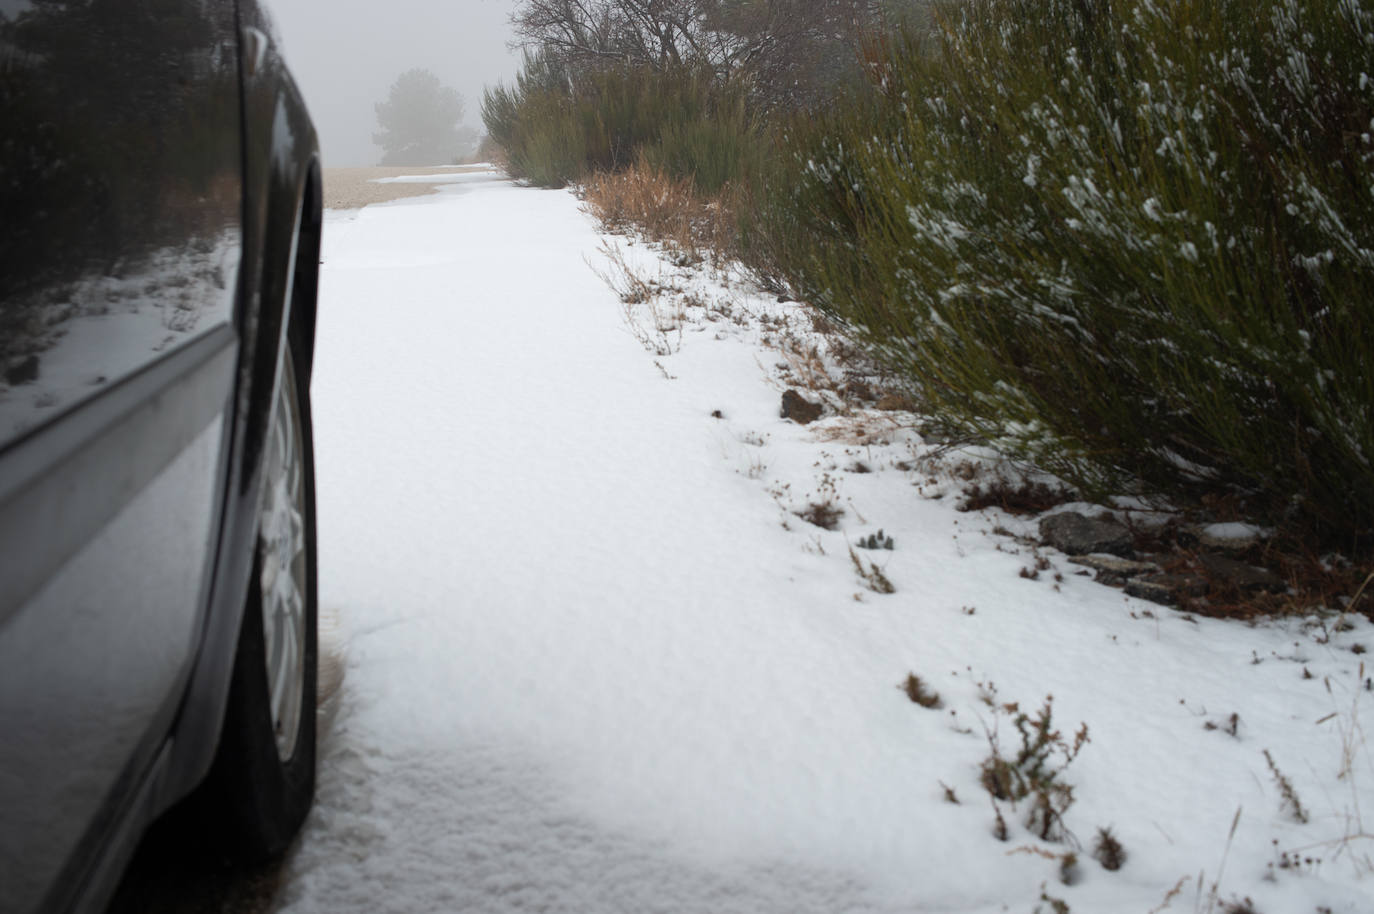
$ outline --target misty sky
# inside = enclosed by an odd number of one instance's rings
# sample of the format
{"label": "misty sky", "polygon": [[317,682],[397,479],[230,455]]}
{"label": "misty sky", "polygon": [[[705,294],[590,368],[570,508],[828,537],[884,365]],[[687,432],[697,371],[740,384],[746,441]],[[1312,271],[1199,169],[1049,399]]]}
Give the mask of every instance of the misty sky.
{"label": "misty sky", "polygon": [[515,0],[266,0],[280,31],[286,58],[306,98],[320,135],[323,164],[327,167],[375,165],[382,153],[370,140],[376,128],[374,104],[385,99],[392,83],[405,69],[426,68],[463,95],[466,105],[464,122],[480,130],[481,89],[486,84],[512,80],[520,58],[506,48],[510,35],[508,18]]}

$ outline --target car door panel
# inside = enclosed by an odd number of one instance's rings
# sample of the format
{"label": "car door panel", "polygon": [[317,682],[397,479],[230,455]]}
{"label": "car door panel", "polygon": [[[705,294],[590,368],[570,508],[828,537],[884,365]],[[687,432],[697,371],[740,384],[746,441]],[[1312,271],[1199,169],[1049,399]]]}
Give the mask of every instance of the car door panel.
{"label": "car door panel", "polygon": [[233,0],[37,0],[0,6],[0,289],[0,810],[0,911],[64,910],[148,775],[176,716],[206,625],[238,386],[243,189],[237,9]]}
{"label": "car door panel", "polygon": [[[0,715],[7,736],[0,743],[0,807],[5,810],[6,826],[0,839],[0,885],[17,911],[34,909],[46,885],[66,891],[71,883],[55,877],[72,861],[81,866],[80,845],[98,843],[133,783],[150,762],[158,742],[146,737],[164,732],[175,709],[199,633],[200,617],[187,609],[204,602],[225,425],[223,397],[217,410],[185,409],[200,427],[170,461],[0,627]],[[202,380],[206,387],[224,382],[226,359],[199,368],[215,377]]]}

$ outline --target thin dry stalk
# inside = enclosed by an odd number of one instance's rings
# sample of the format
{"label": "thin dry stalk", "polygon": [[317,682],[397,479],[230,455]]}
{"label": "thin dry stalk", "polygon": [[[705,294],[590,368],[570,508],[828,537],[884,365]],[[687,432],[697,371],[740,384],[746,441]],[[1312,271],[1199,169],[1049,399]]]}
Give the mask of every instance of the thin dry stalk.
{"label": "thin dry stalk", "polygon": [[636,339],[648,350],[656,355],[665,356],[675,353],[681,346],[683,330],[683,315],[665,306],[661,299],[664,290],[635,270],[626,260],[624,250],[617,246],[604,241],[600,250],[610,267],[604,269],[588,261],[590,267],[620,298],[625,308],[626,324]]}
{"label": "thin dry stalk", "polygon": [[[1316,848],[1336,848],[1332,859],[1338,859],[1343,854],[1349,854],[1357,870],[1362,874],[1374,873],[1374,855],[1356,850],[1357,844],[1367,848],[1374,839],[1374,834],[1365,828],[1360,803],[1360,790],[1356,780],[1358,760],[1363,757],[1373,773],[1374,761],[1368,752],[1367,741],[1359,715],[1360,690],[1362,686],[1358,684],[1352,693],[1349,713],[1334,711],[1315,722],[1319,725],[1335,720],[1341,740],[1341,762],[1337,777],[1349,786],[1351,799],[1350,806],[1343,815],[1345,824],[1342,837],[1332,841],[1321,842],[1298,849],[1297,853]],[[1360,663],[1357,683],[1364,684],[1366,671],[1365,665]],[[1330,681],[1326,680],[1327,691],[1331,691]]]}
{"label": "thin dry stalk", "polygon": [[1305,824],[1309,821],[1309,815],[1301,802],[1296,790],[1289,779],[1281,772],[1268,749],[1264,749],[1263,754],[1282,798],[1282,806],[1287,809],[1297,822]]}

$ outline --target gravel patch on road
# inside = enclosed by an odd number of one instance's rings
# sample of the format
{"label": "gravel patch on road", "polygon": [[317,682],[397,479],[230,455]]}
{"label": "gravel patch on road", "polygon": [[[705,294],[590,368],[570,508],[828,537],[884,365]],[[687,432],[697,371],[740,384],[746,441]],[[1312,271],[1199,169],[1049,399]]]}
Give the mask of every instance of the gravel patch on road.
{"label": "gravel patch on road", "polygon": [[484,172],[492,169],[490,165],[467,165],[463,166],[419,167],[326,168],[322,170],[324,209],[356,209],[367,205],[435,193],[439,184],[404,182],[379,183],[380,179],[430,175],[441,176]]}

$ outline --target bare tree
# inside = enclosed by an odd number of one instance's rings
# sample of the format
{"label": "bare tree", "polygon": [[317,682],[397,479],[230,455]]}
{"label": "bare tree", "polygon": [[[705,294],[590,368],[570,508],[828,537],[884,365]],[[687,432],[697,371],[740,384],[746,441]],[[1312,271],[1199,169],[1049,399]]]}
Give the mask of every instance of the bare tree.
{"label": "bare tree", "polygon": [[753,87],[755,96],[767,107],[810,107],[831,96],[838,85],[859,78],[859,50],[865,36],[880,26],[884,18],[884,5],[878,0],[737,0],[717,3],[718,10],[712,21],[719,43],[729,51],[722,58],[731,75],[743,77]]}
{"label": "bare tree", "polygon": [[544,54],[568,67],[571,72],[614,65],[647,67],[658,70],[685,65],[707,69],[723,79],[745,79],[762,106],[807,106],[833,89],[835,83],[858,75],[858,46],[865,33],[879,26],[892,6],[913,0],[523,0],[512,15],[517,45]]}
{"label": "bare tree", "polygon": [[703,31],[702,14],[716,0],[525,0],[511,16],[518,45],[539,50],[574,65],[587,65],[601,61],[662,68],[702,56],[700,46]]}

